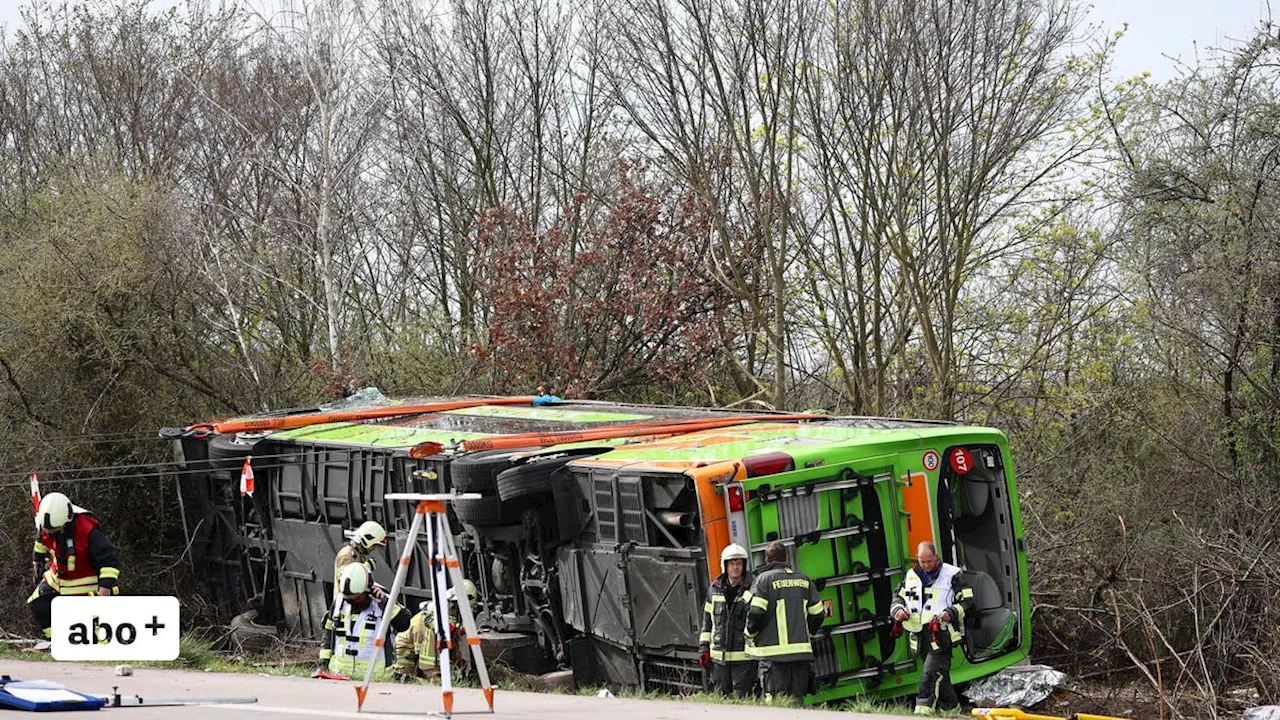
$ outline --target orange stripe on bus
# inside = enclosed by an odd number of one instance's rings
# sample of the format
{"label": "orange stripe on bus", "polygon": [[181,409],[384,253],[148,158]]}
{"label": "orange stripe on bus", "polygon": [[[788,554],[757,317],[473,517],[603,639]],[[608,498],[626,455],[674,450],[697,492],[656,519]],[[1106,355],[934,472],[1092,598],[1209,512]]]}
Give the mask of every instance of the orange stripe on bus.
{"label": "orange stripe on bus", "polygon": [[904,550],[908,556],[914,557],[919,543],[925,541],[935,542],[934,514],[927,476],[922,472],[902,476],[904,483],[902,487],[903,509],[907,513],[908,545]]}

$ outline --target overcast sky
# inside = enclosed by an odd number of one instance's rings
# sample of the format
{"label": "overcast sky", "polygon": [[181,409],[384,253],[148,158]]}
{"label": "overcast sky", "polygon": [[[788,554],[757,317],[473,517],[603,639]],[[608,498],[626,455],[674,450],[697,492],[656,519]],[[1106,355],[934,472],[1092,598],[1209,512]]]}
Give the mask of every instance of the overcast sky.
{"label": "overcast sky", "polygon": [[[1249,37],[1260,19],[1270,15],[1268,0],[1096,0],[1091,4],[1090,15],[1093,22],[1110,31],[1119,29],[1126,20],[1129,24],[1128,32],[1118,48],[1115,69],[1123,77],[1147,71],[1152,72],[1154,80],[1167,80],[1176,75],[1175,64],[1167,55],[1194,65],[1197,50],[1203,55],[1208,48],[1220,46]],[[12,30],[21,22],[17,9],[24,4],[23,0],[0,0],[0,24]],[[175,0],[159,0],[153,4],[161,7],[175,4]],[[91,0],[104,3],[110,0]]]}

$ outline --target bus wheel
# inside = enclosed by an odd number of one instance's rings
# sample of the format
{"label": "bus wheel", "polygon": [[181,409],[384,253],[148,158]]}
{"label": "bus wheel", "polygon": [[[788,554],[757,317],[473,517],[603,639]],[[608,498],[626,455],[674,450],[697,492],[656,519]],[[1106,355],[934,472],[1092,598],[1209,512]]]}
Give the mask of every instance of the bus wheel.
{"label": "bus wheel", "polygon": [[530,448],[520,449],[483,451],[460,456],[450,464],[449,469],[453,487],[460,492],[475,492],[491,494],[496,490],[496,479],[499,474],[513,466],[512,455],[530,450]]}
{"label": "bus wheel", "polygon": [[546,458],[536,458],[523,465],[514,467],[499,474],[497,478],[497,495],[504,501],[510,501],[531,496],[550,493],[552,489],[552,476],[566,464],[577,458],[574,456],[557,456]]}
{"label": "bus wheel", "polygon": [[453,501],[452,506],[460,522],[478,527],[487,527],[517,524],[520,520],[521,508],[504,505],[498,497],[487,496],[473,499],[460,499]]}

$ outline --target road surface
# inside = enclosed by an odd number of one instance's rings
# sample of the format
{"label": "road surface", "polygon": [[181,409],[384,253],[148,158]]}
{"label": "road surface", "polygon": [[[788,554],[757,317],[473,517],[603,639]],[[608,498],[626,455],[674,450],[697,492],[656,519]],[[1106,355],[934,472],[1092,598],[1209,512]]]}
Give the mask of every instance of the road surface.
{"label": "road surface", "polygon": [[[143,720],[150,718],[269,720],[276,718],[341,718],[355,720],[401,720],[442,710],[439,687],[423,685],[405,686],[392,683],[374,683],[369,692],[363,712],[357,713],[355,694],[351,683],[259,675],[136,668],[132,677],[116,677],[112,666],[0,659],[0,673],[22,680],[49,680],[88,694],[109,694],[116,685],[122,695],[165,697],[257,697],[256,704],[159,707],[110,708],[98,711]],[[611,720],[706,720],[731,716],[736,720],[777,720],[782,717],[804,720],[902,720],[902,716],[706,703],[498,691],[495,696],[495,718],[559,720],[563,718],[607,718]],[[465,718],[488,708],[480,690],[462,689],[455,691],[454,716]],[[3,719],[23,717],[14,712],[0,712]]]}

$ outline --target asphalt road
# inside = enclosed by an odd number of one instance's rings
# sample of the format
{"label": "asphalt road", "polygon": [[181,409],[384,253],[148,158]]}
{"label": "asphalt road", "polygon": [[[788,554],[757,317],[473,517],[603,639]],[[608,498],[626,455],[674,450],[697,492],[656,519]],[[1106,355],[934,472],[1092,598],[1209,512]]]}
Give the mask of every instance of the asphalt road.
{"label": "asphalt road", "polygon": [[[114,708],[98,711],[133,718],[190,718],[264,720],[274,717],[319,718],[344,718],[372,720],[420,717],[442,711],[439,687],[376,683],[371,687],[362,712],[357,712],[356,697],[351,683],[259,675],[136,668],[132,677],[116,677],[112,666],[4,660],[0,660],[0,673],[22,680],[49,680],[87,694],[109,694],[116,685],[122,695],[161,697],[257,697],[255,704]],[[611,720],[703,720],[731,716],[736,720],[778,720],[779,716],[807,720],[903,720],[901,716],[670,701],[500,691],[495,694],[495,717],[558,720],[562,718],[607,718]],[[488,716],[487,706],[480,690],[461,689],[455,692],[454,716],[467,717],[478,711]],[[21,717],[15,712],[0,712],[0,718]]]}

